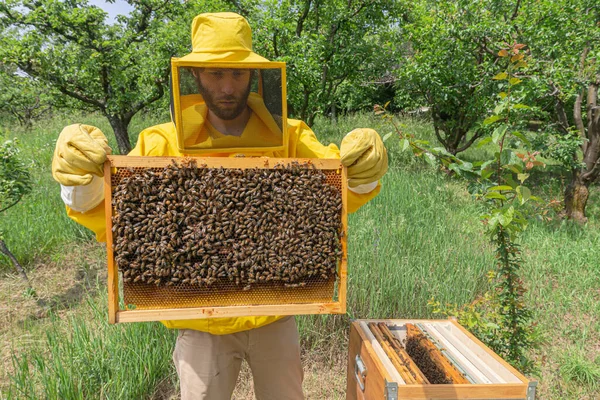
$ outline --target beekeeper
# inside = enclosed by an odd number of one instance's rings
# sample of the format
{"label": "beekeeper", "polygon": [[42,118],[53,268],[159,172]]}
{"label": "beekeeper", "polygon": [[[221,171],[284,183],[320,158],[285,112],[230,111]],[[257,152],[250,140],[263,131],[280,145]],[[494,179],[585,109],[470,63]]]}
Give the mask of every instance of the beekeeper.
{"label": "beekeeper", "polygon": [[[250,26],[244,18],[234,13],[208,13],[199,15],[192,22],[192,54],[171,60],[171,122],[151,127],[140,132],[135,148],[128,154],[139,156],[255,156],[310,158],[339,158],[348,169],[348,211],[353,212],[377,195],[380,190],[379,180],[387,170],[387,153],[379,136],[373,129],[356,129],[345,136],[339,149],[333,144],[323,146],[304,122],[286,118],[285,85],[285,64],[269,61],[253,52]],[[302,372],[298,331],[294,317],[261,316],[251,317],[163,321],[167,327],[179,329],[173,358],[180,381],[182,399],[230,399],[240,370],[242,360],[246,360],[252,370],[256,399],[302,399]],[[103,133],[96,127],[80,124],[65,127],[58,138],[52,164],[52,175],[61,185],[61,194],[69,217],[95,232],[98,241],[106,241],[103,189],[103,164],[111,150]]]}

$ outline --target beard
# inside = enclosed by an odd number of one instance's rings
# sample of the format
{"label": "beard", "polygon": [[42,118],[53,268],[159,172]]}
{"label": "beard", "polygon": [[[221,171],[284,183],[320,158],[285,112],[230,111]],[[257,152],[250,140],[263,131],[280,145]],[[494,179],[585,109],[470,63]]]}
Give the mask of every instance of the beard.
{"label": "beard", "polygon": [[[244,92],[238,95],[226,95],[216,96],[204,87],[200,81],[198,81],[198,88],[208,108],[219,118],[223,120],[232,120],[236,118],[244,111],[247,106],[247,101],[251,88],[251,81],[248,85]],[[222,104],[222,102],[226,102],[229,104]]]}

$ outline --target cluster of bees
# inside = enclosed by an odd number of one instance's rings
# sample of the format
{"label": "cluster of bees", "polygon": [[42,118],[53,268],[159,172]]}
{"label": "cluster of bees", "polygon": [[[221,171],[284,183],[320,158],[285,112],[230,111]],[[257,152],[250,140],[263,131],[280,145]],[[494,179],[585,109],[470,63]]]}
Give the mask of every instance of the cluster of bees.
{"label": "cluster of bees", "polygon": [[414,337],[407,337],[405,344],[406,351],[422,372],[428,379],[430,384],[451,384],[454,382],[449,377],[431,358],[428,349],[422,346],[419,339]]}
{"label": "cluster of bees", "polygon": [[250,289],[252,284],[266,282],[279,282],[288,287],[303,286],[314,280],[327,280],[335,277],[341,254],[341,215],[342,205],[340,189],[327,183],[325,173],[307,164],[278,165],[271,169],[200,168],[193,160],[170,164],[165,168],[129,169],[121,170],[123,176],[113,190],[113,246],[115,262],[122,274],[124,282],[139,282],[158,285],[190,285],[204,287],[222,283]]}

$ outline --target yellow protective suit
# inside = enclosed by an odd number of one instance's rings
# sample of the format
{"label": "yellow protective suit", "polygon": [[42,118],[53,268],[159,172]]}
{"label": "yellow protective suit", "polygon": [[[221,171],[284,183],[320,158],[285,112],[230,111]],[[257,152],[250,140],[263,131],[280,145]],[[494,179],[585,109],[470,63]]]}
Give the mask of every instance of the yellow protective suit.
{"label": "yellow protective suit", "polygon": [[[282,317],[276,316],[259,316],[256,317],[222,318],[190,320],[162,321],[168,328],[191,329],[208,332],[216,335],[233,333],[259,327],[273,322]],[[333,144],[326,146],[319,142],[310,128],[302,121],[288,119],[289,144],[289,156],[295,158],[340,158],[339,149]],[[187,156],[178,151],[176,132],[173,123],[169,122],[146,129],[140,133],[136,146],[129,154],[136,156],[170,156],[174,157]],[[248,102],[254,114],[250,119],[243,133],[239,138],[231,137],[223,138],[229,141],[237,139],[249,144],[263,139],[264,134],[257,133],[267,131],[272,117],[265,108],[260,106],[261,102]],[[106,242],[104,201],[92,210],[83,213],[79,213],[67,207],[67,213],[70,218],[95,232],[97,241]],[[209,124],[205,121],[207,109],[206,104],[198,103],[185,110],[191,118],[190,113],[196,113],[193,117],[199,138],[215,137]],[[377,195],[380,190],[380,183],[374,190],[366,194],[359,194],[348,191],[348,211],[353,212]],[[246,154],[281,158],[282,154],[271,153],[263,154]],[[232,156],[232,154],[220,153],[215,153],[207,156]]]}

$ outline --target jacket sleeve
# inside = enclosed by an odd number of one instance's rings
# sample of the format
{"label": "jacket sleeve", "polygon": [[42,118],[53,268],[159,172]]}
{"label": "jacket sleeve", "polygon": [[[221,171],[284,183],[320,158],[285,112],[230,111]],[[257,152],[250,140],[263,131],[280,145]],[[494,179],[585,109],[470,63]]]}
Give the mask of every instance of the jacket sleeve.
{"label": "jacket sleeve", "polygon": [[[332,143],[327,146],[320,143],[313,132],[303,121],[295,120],[288,120],[290,141],[289,146],[289,151],[290,157],[305,158],[331,158],[340,159],[340,152],[338,147]],[[348,212],[352,213],[358,210],[362,206],[375,197],[381,191],[381,184],[379,181],[377,185],[371,192],[361,194],[348,190],[347,198],[348,200]]]}
{"label": "jacket sleeve", "polygon": [[[140,156],[145,155],[163,156],[173,152],[174,148],[170,144],[168,138],[168,131],[163,128],[162,124],[161,126],[149,128],[140,133],[136,146],[128,155]],[[106,242],[105,200],[102,200],[97,206],[92,209],[82,213],[74,210],[66,205],[67,216],[81,225],[95,232],[96,240],[100,242]]]}

